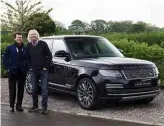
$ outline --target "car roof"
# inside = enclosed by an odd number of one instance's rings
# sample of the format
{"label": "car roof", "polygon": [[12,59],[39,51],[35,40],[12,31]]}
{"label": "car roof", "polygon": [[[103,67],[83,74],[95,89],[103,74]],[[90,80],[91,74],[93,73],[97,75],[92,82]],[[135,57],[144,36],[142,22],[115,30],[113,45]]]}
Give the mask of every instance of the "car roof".
{"label": "car roof", "polygon": [[58,36],[52,35],[54,36],[45,36],[40,38],[43,39],[57,39],[70,38],[74,38],[83,37],[87,37],[100,38],[104,38],[100,36],[86,35],[56,35]]}

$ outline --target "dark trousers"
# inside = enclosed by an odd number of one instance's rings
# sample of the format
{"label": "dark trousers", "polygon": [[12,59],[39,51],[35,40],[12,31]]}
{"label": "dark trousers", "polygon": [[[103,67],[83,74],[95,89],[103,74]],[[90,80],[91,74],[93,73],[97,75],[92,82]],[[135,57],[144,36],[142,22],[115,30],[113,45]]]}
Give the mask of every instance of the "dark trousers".
{"label": "dark trousers", "polygon": [[32,90],[33,106],[38,107],[38,92],[39,84],[39,80],[41,80],[40,85],[41,83],[41,87],[42,103],[42,108],[47,108],[48,94],[48,80],[47,82],[48,76],[48,70],[32,70],[31,73],[31,78]]}
{"label": "dark trousers", "polygon": [[23,99],[24,93],[24,88],[26,76],[27,75],[20,72],[19,73],[13,74],[9,74],[9,90],[10,106],[12,108],[14,108],[16,96],[16,90],[17,92],[17,100],[16,107],[21,107]]}

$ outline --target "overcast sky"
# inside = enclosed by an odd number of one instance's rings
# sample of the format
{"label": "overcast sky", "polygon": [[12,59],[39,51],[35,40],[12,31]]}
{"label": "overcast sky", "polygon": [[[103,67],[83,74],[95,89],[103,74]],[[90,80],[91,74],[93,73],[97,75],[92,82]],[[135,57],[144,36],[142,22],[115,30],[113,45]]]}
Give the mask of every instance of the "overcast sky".
{"label": "overcast sky", "polygon": [[96,19],[103,19],[107,21],[112,20],[116,21],[123,20],[131,20],[135,22],[140,20],[148,23],[155,24],[155,25],[160,27],[164,27],[164,0],[42,0],[43,4],[47,9],[47,7],[51,7],[54,9],[51,13],[52,18],[55,20],[61,21],[62,22],[67,26],[71,24],[72,20],[79,19],[88,22],[88,23]]}
{"label": "overcast sky", "polygon": [[[53,19],[62,22],[66,27],[70,25],[73,20],[78,19],[85,21],[89,23],[93,20],[98,19],[103,19],[107,21],[111,20],[115,21],[126,20],[131,20],[135,22],[138,21],[145,21],[145,22],[153,24],[159,27],[164,27],[164,0],[41,0],[45,8],[53,8],[53,10],[50,14]],[[6,0],[9,1],[15,1],[13,0]]]}

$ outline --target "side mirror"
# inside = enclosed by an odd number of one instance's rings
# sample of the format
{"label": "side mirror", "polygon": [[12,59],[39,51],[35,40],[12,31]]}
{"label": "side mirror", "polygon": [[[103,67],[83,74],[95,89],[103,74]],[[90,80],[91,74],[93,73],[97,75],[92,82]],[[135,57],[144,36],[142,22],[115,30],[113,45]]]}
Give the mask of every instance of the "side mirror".
{"label": "side mirror", "polygon": [[123,53],[123,50],[121,49],[117,49],[122,53]]}
{"label": "side mirror", "polygon": [[60,50],[56,52],[55,55],[57,57],[67,57],[68,53],[67,52],[63,50]]}
{"label": "side mirror", "polygon": [[67,62],[71,60],[69,53],[67,53],[67,52],[63,50],[60,50],[55,53],[55,57],[65,57],[65,61],[67,61]]}

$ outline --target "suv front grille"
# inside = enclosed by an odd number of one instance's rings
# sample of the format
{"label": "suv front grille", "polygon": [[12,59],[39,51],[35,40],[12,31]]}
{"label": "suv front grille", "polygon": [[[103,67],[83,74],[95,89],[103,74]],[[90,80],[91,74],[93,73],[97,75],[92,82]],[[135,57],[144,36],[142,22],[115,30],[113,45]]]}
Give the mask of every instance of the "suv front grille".
{"label": "suv front grille", "polygon": [[128,67],[130,68],[126,67],[127,68],[122,70],[122,71],[125,77],[125,78],[129,80],[130,79],[142,79],[151,78],[155,77],[155,72],[154,68],[142,67]]}

